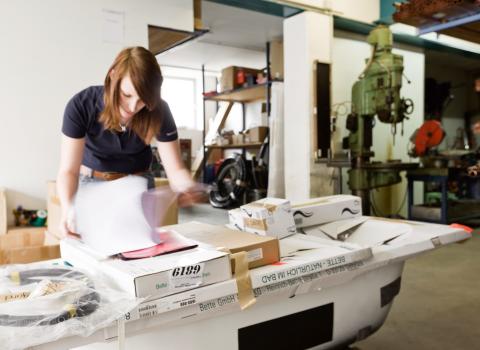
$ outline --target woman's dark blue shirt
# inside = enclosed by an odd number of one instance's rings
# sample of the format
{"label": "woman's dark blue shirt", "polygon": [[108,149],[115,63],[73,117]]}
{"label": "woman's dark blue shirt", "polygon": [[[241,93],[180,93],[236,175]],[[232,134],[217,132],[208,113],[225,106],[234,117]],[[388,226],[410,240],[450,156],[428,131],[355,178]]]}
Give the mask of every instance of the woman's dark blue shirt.
{"label": "woman's dark blue shirt", "polygon": [[[63,120],[62,131],[64,135],[73,138],[86,138],[82,164],[97,171],[108,172],[135,173],[147,170],[150,166],[152,159],[152,153],[150,145],[145,144],[141,138],[129,129],[124,132],[105,130],[99,118],[104,106],[103,96],[104,92],[104,86],[92,86],[81,91],[71,98],[66,107]],[[157,140],[163,142],[175,141],[178,137],[177,129],[168,104],[162,100],[162,112],[158,118],[162,118],[160,131],[156,136]]]}

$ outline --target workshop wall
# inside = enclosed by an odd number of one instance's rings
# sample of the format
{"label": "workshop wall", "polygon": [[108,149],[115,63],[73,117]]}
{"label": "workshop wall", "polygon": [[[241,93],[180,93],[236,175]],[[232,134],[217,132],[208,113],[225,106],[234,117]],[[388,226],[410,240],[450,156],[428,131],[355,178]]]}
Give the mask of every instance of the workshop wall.
{"label": "workshop wall", "polygon": [[102,84],[106,71],[117,53],[125,46],[139,45],[148,46],[147,24],[193,31],[193,6],[191,0],[136,0],[99,0],[95,1],[67,0],[45,0],[40,2],[34,1],[0,1],[0,31],[2,38],[2,54],[0,58],[0,95],[2,99],[0,138],[0,158],[2,162],[0,174],[0,185],[7,187],[8,204],[10,209],[19,204],[29,208],[45,208],[46,181],[55,178],[58,167],[62,116],[66,103],[73,94],[90,85]]}
{"label": "workshop wall", "polygon": [[303,5],[324,8],[330,8],[341,16],[344,17],[368,23],[372,23],[380,18],[380,0],[354,0],[356,1],[348,0],[298,0],[294,2],[300,5]]}
{"label": "workshop wall", "polygon": [[314,197],[331,194],[332,185],[330,179],[331,170],[320,164],[315,164],[313,155],[316,150],[314,143],[315,136],[314,115],[314,87],[313,64],[316,60],[326,63],[331,63],[331,41],[333,37],[333,22],[330,16],[314,12],[304,12],[284,20],[284,69],[285,73],[284,86],[284,138],[285,186],[286,197],[291,200],[300,201]]}
{"label": "workshop wall", "polygon": [[[401,46],[395,44],[394,53],[402,55],[404,60],[404,73],[412,81],[409,85],[404,78],[401,93],[402,97],[411,98],[415,104],[415,109],[409,120],[405,121],[403,135],[401,133],[401,125],[397,125],[397,133],[394,140],[391,131],[391,125],[382,123],[377,120],[373,132],[373,150],[375,154],[374,160],[383,161],[390,159],[400,159],[404,161],[410,161],[407,152],[410,135],[423,123],[424,97],[424,53],[417,48]],[[351,100],[351,90],[352,86],[365,66],[365,61],[370,55],[371,46],[366,42],[366,37],[339,31],[335,31],[332,47],[332,99],[333,111],[336,104]],[[406,188],[406,180],[400,184],[373,191],[375,201],[381,214],[390,214],[397,211],[402,203]],[[336,131],[332,138],[336,151],[341,150],[341,142],[343,137],[347,135],[347,131],[345,127],[346,115],[350,110],[350,104],[339,106],[338,111],[340,115],[337,120]],[[343,193],[350,193],[347,183],[348,176],[346,168],[343,172]],[[406,216],[406,203],[401,209],[400,214]],[[420,189],[415,193],[421,193]]]}

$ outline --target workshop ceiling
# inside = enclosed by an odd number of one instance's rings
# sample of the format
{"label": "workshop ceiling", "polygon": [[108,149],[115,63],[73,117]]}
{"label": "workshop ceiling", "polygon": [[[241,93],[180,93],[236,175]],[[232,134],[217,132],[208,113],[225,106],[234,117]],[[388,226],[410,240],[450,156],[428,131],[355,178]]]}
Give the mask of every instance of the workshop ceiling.
{"label": "workshop ceiling", "polygon": [[480,72],[480,60],[466,57],[460,55],[456,55],[454,59],[452,59],[452,54],[445,52],[438,51],[434,50],[425,49],[425,61],[426,65],[434,64],[437,65],[452,67],[471,72]]}
{"label": "workshop ceiling", "polygon": [[[159,63],[163,65],[190,68],[200,68],[203,63],[209,71],[219,71],[226,66],[235,65],[244,65],[258,67],[258,54],[262,57],[260,64],[264,66],[266,42],[282,38],[283,34],[283,17],[276,16],[202,0],[202,17],[203,27],[209,31],[192,42],[177,47],[158,56]],[[238,49],[243,49],[242,58],[238,58]]]}
{"label": "workshop ceiling", "polygon": [[431,32],[435,32],[447,35],[468,41],[480,44],[480,0],[411,0],[401,3],[395,3],[396,11],[393,15],[393,21],[410,25],[419,28],[419,34],[425,34]]}

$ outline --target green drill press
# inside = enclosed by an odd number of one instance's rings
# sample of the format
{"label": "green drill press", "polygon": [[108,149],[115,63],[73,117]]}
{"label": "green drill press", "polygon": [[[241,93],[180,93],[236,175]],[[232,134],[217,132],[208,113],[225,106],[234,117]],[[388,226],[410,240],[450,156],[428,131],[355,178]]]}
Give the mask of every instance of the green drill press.
{"label": "green drill press", "polygon": [[392,124],[392,131],[395,135],[397,124],[403,122],[407,115],[413,112],[413,100],[400,98],[400,90],[402,85],[403,67],[403,57],[392,53],[392,34],[388,27],[380,25],[371,31],[367,39],[368,43],[372,46],[372,54],[358,80],[352,87],[352,107],[351,112],[348,116],[346,126],[350,133],[343,140],[343,149],[350,149],[351,168],[349,172],[349,186],[353,194],[360,196],[362,200],[363,211],[365,215],[370,215],[370,190],[376,188],[395,184],[401,182],[400,171],[419,166],[415,163],[406,163],[396,162],[388,163],[370,162],[375,153],[371,150],[375,115],[382,122]]}

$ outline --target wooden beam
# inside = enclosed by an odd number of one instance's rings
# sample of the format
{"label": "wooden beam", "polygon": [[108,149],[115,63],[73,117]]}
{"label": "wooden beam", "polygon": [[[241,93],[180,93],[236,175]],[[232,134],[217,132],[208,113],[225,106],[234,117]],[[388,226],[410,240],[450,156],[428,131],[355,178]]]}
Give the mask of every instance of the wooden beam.
{"label": "wooden beam", "polygon": [[[217,112],[213,124],[209,129],[203,142],[202,148],[213,143],[219,130],[222,129],[229,114],[233,106],[233,101],[222,105]],[[208,160],[212,148],[208,148],[205,152],[205,160],[204,157],[204,153],[200,151],[192,165],[192,178],[197,179],[201,172],[206,158]]]}

